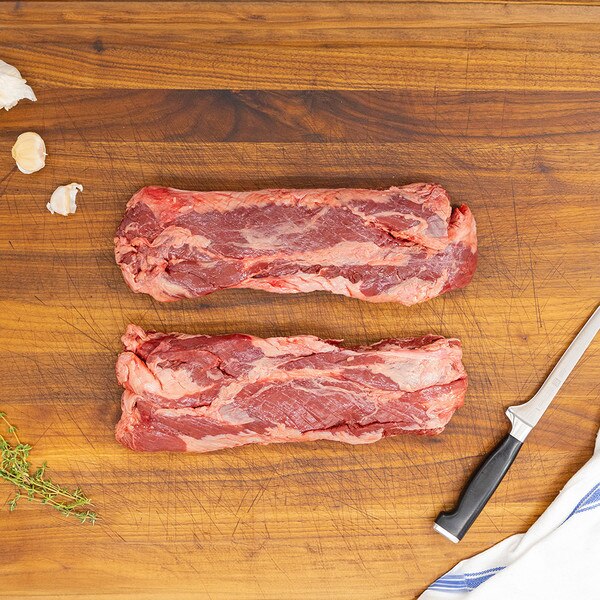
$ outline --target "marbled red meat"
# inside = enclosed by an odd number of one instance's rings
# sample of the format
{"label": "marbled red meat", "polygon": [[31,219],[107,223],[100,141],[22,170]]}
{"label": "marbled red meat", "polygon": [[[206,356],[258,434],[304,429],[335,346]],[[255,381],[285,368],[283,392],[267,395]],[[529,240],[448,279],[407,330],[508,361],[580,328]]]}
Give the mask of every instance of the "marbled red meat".
{"label": "marbled red meat", "polygon": [[435,184],[414,184],[382,191],[357,189],[269,190],[250,192],[192,192],[160,187],[146,187],[137,192],[129,202],[115,239],[115,256],[132,291],[146,293],[161,301],[202,296],[224,288],[251,288],[280,293],[291,293],[324,290],[373,302],[398,302],[408,306],[469,284],[476,266],[477,248],[475,221],[467,205],[452,209],[446,190]]}
{"label": "marbled red meat", "polygon": [[123,338],[125,350],[118,358],[116,369],[118,381],[124,387],[121,418],[116,429],[117,440],[133,450],[204,452],[254,443],[263,444],[300,441],[329,440],[357,444],[373,443],[384,437],[407,433],[433,435],[441,432],[453,414],[463,404],[467,383],[460,341],[431,335],[409,339],[388,339],[369,346],[343,347],[339,341],[323,340],[313,336],[278,337],[265,339],[240,334],[212,336],[155,333],[130,324]]}

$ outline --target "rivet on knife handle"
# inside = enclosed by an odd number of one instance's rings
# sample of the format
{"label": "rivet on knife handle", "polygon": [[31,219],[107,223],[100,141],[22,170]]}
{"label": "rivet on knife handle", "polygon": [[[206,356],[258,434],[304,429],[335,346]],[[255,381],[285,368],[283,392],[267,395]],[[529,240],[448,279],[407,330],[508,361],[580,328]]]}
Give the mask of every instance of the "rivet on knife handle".
{"label": "rivet on knife handle", "polygon": [[479,515],[502,480],[518,453],[528,434],[537,423],[577,363],[600,329],[600,305],[577,335],[537,393],[526,403],[508,408],[506,414],[512,425],[511,432],[488,455],[468,482],[462,493],[457,506],[453,511],[441,512],[435,522],[434,529],[455,543],[459,542]]}

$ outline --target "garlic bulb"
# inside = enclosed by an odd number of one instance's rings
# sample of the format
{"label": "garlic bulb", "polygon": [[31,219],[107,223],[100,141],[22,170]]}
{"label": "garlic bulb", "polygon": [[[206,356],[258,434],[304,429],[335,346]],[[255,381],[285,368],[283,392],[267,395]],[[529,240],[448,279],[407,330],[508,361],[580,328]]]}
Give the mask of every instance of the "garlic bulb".
{"label": "garlic bulb", "polygon": [[29,174],[39,171],[45,166],[45,157],[47,156],[45,144],[40,135],[34,132],[26,132],[18,136],[17,140],[12,149],[12,155],[16,162],[17,166],[22,173]]}
{"label": "garlic bulb", "polygon": [[46,207],[52,214],[56,213],[65,216],[75,213],[77,207],[76,204],[76,196],[78,192],[83,190],[83,185],[76,183],[72,183],[70,184],[57,187],[51,196],[50,202],[47,203]]}
{"label": "garlic bulb", "polygon": [[0,108],[4,108],[7,111],[13,107],[22,99],[28,99],[35,102],[37,99],[31,87],[26,84],[26,80],[22,78],[20,72],[13,66],[1,60],[0,61]]}

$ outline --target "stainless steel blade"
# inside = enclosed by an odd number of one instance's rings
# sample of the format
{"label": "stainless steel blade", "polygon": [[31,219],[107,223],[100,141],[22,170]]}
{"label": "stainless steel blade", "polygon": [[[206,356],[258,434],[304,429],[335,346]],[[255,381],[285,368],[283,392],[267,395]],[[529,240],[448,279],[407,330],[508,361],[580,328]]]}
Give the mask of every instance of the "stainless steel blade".
{"label": "stainless steel blade", "polygon": [[512,406],[507,409],[506,414],[513,426],[511,435],[523,442],[531,430],[538,422],[600,329],[600,305],[595,311],[569,346],[536,394],[528,401],[520,405]]}

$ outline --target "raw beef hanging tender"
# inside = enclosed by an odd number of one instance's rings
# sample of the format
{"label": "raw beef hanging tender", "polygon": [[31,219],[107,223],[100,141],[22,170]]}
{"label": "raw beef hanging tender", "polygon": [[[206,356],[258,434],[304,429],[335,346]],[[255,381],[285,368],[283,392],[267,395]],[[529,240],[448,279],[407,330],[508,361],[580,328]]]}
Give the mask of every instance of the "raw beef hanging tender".
{"label": "raw beef hanging tender", "polygon": [[466,205],[452,209],[446,191],[439,185],[420,183],[381,191],[360,189],[266,190],[250,192],[193,192],[161,187],[146,187],[138,191],[129,202],[115,239],[115,256],[132,291],[146,293],[161,301],[198,297],[226,288],[251,288],[280,293],[292,293],[324,290],[373,302],[398,302],[407,306],[469,284],[476,267],[477,247],[475,220]]}
{"label": "raw beef hanging tender", "polygon": [[254,443],[263,444],[301,441],[328,440],[357,444],[373,443],[385,437],[408,433],[430,435],[439,434],[463,402],[467,386],[460,341],[432,335],[410,339],[387,339],[369,346],[343,347],[339,341],[323,340],[313,336],[278,337],[265,339],[240,334],[212,336],[155,333],[130,324],[123,338],[125,351],[119,355],[116,367],[118,381],[124,387],[121,418],[116,429],[116,439],[131,449],[143,451],[177,451],[204,452]]}

